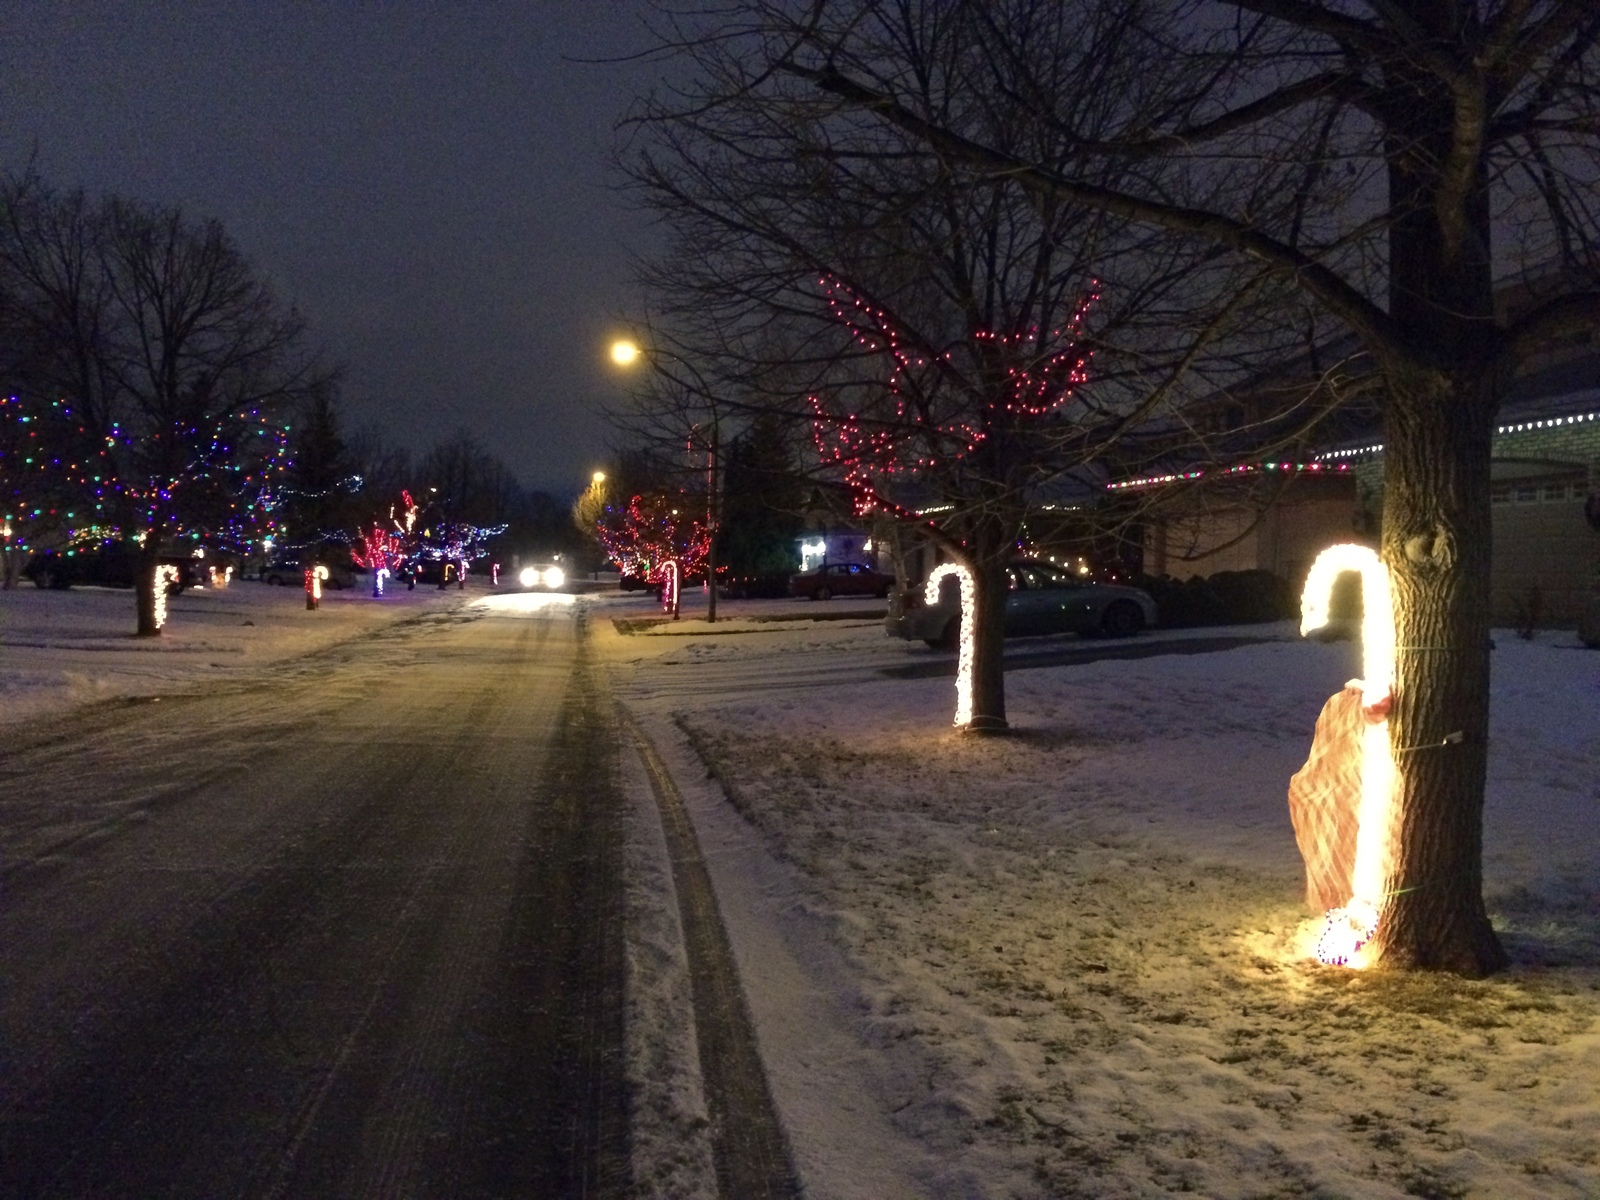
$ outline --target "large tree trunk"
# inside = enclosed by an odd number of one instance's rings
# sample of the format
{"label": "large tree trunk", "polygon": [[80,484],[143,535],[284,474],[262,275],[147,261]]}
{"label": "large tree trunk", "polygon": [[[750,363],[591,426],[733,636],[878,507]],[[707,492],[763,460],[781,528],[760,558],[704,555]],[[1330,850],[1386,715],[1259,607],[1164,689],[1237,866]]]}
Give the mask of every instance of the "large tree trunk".
{"label": "large tree trunk", "polygon": [[[1488,734],[1491,522],[1490,491],[1491,444],[1502,353],[1494,314],[1490,215],[1481,148],[1465,176],[1445,171],[1467,133],[1458,97],[1425,67],[1401,60],[1389,65],[1394,110],[1389,114],[1390,314],[1408,334],[1409,350],[1392,349],[1383,365],[1386,382],[1385,486],[1381,553],[1391,575],[1397,634],[1395,690],[1389,729],[1397,775],[1387,878],[1376,938],[1377,961],[1385,966],[1438,968],[1477,977],[1502,968],[1507,961],[1486,914],[1482,896],[1482,823]],[[1443,20],[1439,13],[1422,12],[1429,23]]]}
{"label": "large tree trunk", "polygon": [[1391,573],[1397,632],[1396,681],[1389,731],[1397,769],[1390,867],[1376,938],[1379,962],[1388,966],[1438,968],[1477,977],[1502,968],[1507,961],[1486,914],[1482,896],[1482,815],[1486,773],[1489,697],[1491,507],[1489,489],[1493,409],[1492,380],[1422,373],[1403,379],[1392,376],[1386,442],[1382,555]]}

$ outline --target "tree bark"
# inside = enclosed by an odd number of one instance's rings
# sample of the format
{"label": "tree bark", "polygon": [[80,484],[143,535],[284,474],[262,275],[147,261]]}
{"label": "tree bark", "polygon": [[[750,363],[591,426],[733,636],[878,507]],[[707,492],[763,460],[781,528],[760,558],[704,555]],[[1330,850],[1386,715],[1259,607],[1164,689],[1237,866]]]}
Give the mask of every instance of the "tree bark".
{"label": "tree bark", "polygon": [[1388,879],[1376,937],[1377,961],[1386,966],[1442,969],[1478,977],[1505,967],[1507,960],[1489,921],[1482,897],[1482,818],[1488,734],[1491,515],[1489,485],[1494,406],[1492,378],[1431,374],[1392,379],[1386,445],[1382,555],[1390,571],[1396,611],[1396,677],[1389,732],[1397,769]]}
{"label": "tree bark", "polygon": [[1408,334],[1409,353],[1392,353],[1384,364],[1387,391],[1382,556],[1390,572],[1397,633],[1396,676],[1389,730],[1396,771],[1386,892],[1375,937],[1378,963],[1386,966],[1443,969],[1478,977],[1505,967],[1507,960],[1488,919],[1482,896],[1482,814],[1486,776],[1490,669],[1491,449],[1499,372],[1506,366],[1494,313],[1487,184],[1480,163],[1472,179],[1451,181],[1437,168],[1454,153],[1456,101],[1435,77],[1404,64],[1393,67],[1395,107],[1389,118],[1390,256],[1390,313]]}

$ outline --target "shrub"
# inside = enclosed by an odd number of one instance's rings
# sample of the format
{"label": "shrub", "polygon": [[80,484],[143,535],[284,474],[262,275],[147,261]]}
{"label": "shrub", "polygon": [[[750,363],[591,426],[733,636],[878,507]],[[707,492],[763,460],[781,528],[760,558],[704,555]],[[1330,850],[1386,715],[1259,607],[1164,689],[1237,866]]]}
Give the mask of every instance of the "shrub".
{"label": "shrub", "polygon": [[1175,628],[1223,624],[1242,624],[1274,621],[1294,617],[1298,610],[1298,602],[1291,584],[1281,577],[1263,570],[1221,572],[1209,577],[1196,577],[1181,581],[1164,576],[1143,578],[1137,583],[1155,599],[1162,627]]}

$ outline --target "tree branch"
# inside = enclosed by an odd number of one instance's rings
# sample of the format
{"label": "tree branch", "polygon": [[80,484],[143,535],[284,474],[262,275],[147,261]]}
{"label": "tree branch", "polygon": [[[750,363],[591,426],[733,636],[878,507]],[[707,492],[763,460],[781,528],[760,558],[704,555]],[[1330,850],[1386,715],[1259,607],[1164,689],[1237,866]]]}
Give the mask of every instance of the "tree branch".
{"label": "tree branch", "polygon": [[1138,223],[1203,238],[1246,255],[1296,283],[1342,319],[1375,353],[1386,356],[1411,352],[1401,328],[1387,314],[1338,275],[1308,255],[1229,216],[1205,210],[1168,204],[1068,178],[1031,162],[982,145],[917,115],[893,98],[851,79],[833,66],[810,68],[789,60],[782,70],[812,82],[820,89],[878,115],[881,119],[919,138],[943,153],[1016,181],[1023,186]]}
{"label": "tree branch", "polygon": [[1511,363],[1517,364],[1563,333],[1591,330],[1600,324],[1600,292],[1590,291],[1564,295],[1535,308],[1511,325],[1505,332],[1502,354],[1508,356]]}
{"label": "tree branch", "polygon": [[1323,73],[1284,87],[1208,121],[1154,137],[1131,141],[1095,141],[1076,138],[1067,130],[1073,149],[1130,158],[1156,156],[1188,149],[1194,145],[1247,128],[1279,113],[1323,99],[1334,99],[1368,111],[1375,105],[1375,97],[1358,79],[1341,71]]}

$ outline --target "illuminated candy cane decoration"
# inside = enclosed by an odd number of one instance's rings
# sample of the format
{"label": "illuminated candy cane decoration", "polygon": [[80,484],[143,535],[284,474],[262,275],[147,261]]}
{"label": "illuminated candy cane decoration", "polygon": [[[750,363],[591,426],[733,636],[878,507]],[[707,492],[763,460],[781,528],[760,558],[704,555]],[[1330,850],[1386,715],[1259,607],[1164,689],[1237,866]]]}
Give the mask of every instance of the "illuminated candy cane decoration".
{"label": "illuminated candy cane decoration", "polygon": [[380,567],[374,573],[374,590],[373,594],[375,598],[382,597],[384,590],[384,580],[389,577],[391,573],[387,567]]}
{"label": "illuminated candy cane decoration", "polygon": [[1361,744],[1361,783],[1350,901],[1328,913],[1314,953],[1324,964],[1362,966],[1355,956],[1375,934],[1390,855],[1389,835],[1396,768],[1391,748],[1387,717],[1392,698],[1396,636],[1390,574],[1374,550],[1360,545],[1342,544],[1325,549],[1313,564],[1302,597],[1302,636],[1327,624],[1333,584],[1340,574],[1353,571],[1361,574],[1363,605],[1362,627],[1363,678],[1346,685],[1360,688],[1364,711],[1379,718],[1364,725]]}
{"label": "illuminated candy cane decoration", "polygon": [[662,569],[665,575],[665,584],[662,595],[663,610],[672,612],[675,619],[679,616],[678,604],[679,586],[679,563],[675,560],[669,560]]}
{"label": "illuminated candy cane decoration", "polygon": [[324,566],[319,565],[306,568],[304,574],[307,610],[317,610],[321,597],[321,581],[329,577],[329,570]]}
{"label": "illuminated candy cane decoration", "polygon": [[179,568],[173,565],[158,565],[154,576],[153,617],[155,629],[160,630],[166,622],[167,612],[167,586],[177,581],[180,573]]}
{"label": "illuminated candy cane decoration", "polygon": [[955,563],[944,563],[934,568],[926,582],[924,596],[925,603],[930,606],[938,604],[941,584],[944,578],[953,575],[959,579],[961,604],[960,615],[960,633],[957,678],[957,704],[954,722],[955,726],[967,726],[972,720],[972,672],[975,618],[975,587],[972,574],[966,567]]}

